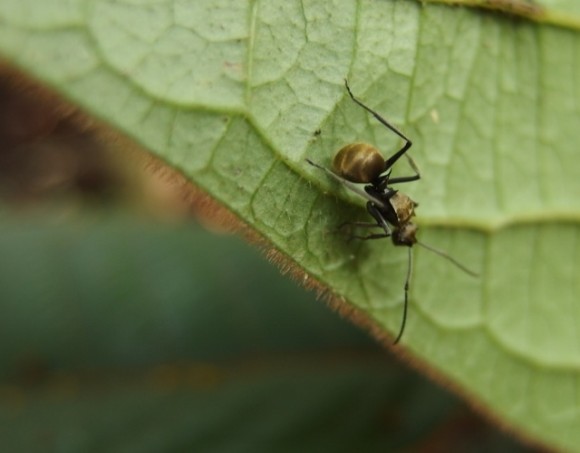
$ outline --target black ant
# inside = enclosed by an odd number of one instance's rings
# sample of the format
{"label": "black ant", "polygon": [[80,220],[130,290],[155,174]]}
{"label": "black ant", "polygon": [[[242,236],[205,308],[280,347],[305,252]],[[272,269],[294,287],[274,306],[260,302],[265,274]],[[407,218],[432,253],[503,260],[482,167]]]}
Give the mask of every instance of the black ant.
{"label": "black ant", "polygon": [[[415,214],[415,208],[419,205],[408,196],[392,188],[393,184],[412,182],[420,179],[420,173],[412,158],[405,153],[411,148],[412,142],[404,134],[373,110],[357,99],[352,93],[346,79],[345,86],[349,95],[354,102],[371,114],[382,124],[405,141],[404,146],[386,160],[374,146],[364,143],[349,144],[340,149],[333,160],[333,171],[306,159],[308,163],[323,171],[350,190],[367,199],[366,209],[375,222],[358,222],[342,224],[363,227],[380,227],[383,232],[362,236],[351,236],[362,240],[390,237],[394,246],[408,246],[408,268],[404,288],[404,309],[401,327],[393,344],[397,344],[401,338],[405,328],[407,315],[409,282],[412,274],[412,259],[411,246],[417,244],[441,256],[454,264],[469,275],[477,276],[477,274],[467,268],[446,253],[420,242],[416,237],[418,227],[411,221]],[[405,155],[415,175],[390,178],[392,167],[402,155]],[[357,184],[366,184],[363,191]]]}

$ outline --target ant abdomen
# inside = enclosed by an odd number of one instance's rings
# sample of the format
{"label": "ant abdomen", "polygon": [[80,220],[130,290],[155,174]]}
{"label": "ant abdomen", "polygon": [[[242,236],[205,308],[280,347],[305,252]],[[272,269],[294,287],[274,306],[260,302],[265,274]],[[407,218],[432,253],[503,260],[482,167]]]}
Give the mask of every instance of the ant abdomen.
{"label": "ant abdomen", "polygon": [[352,143],[345,146],[338,151],[333,160],[333,166],[335,173],[347,180],[354,183],[371,183],[377,180],[381,174],[385,171],[385,159],[377,149],[370,144],[362,143]]}

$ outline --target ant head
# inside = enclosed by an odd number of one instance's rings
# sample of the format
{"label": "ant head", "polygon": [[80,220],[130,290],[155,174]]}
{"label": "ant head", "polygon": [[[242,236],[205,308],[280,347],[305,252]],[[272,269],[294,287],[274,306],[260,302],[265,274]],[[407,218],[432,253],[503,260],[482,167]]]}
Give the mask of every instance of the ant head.
{"label": "ant head", "polygon": [[411,247],[417,242],[416,235],[418,228],[415,224],[409,222],[402,225],[395,231],[391,237],[394,244],[399,246],[402,245],[406,246]]}

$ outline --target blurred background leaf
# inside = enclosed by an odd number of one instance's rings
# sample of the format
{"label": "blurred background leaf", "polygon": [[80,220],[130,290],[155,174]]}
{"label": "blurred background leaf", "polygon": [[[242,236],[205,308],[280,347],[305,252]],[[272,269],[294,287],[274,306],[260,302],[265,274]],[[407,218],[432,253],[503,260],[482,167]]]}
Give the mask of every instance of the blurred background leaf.
{"label": "blurred background leaf", "polygon": [[393,362],[373,341],[281,275],[252,248],[233,237],[212,235],[194,224],[171,227],[112,215],[107,219],[50,224],[43,221],[4,219],[0,231],[0,376],[0,442],[6,451],[254,451],[258,450],[375,451],[439,446],[487,451],[496,447],[519,449],[514,443],[479,421],[450,395]]}

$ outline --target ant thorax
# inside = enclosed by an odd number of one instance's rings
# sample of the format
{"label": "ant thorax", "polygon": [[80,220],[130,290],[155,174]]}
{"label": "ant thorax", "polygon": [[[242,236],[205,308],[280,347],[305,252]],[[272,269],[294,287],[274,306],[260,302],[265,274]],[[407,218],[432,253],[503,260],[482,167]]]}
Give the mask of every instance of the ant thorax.
{"label": "ant thorax", "polygon": [[396,213],[398,220],[398,226],[402,226],[410,222],[411,218],[415,216],[415,207],[419,205],[415,202],[408,196],[401,192],[397,192],[389,198],[389,202],[393,208]]}

